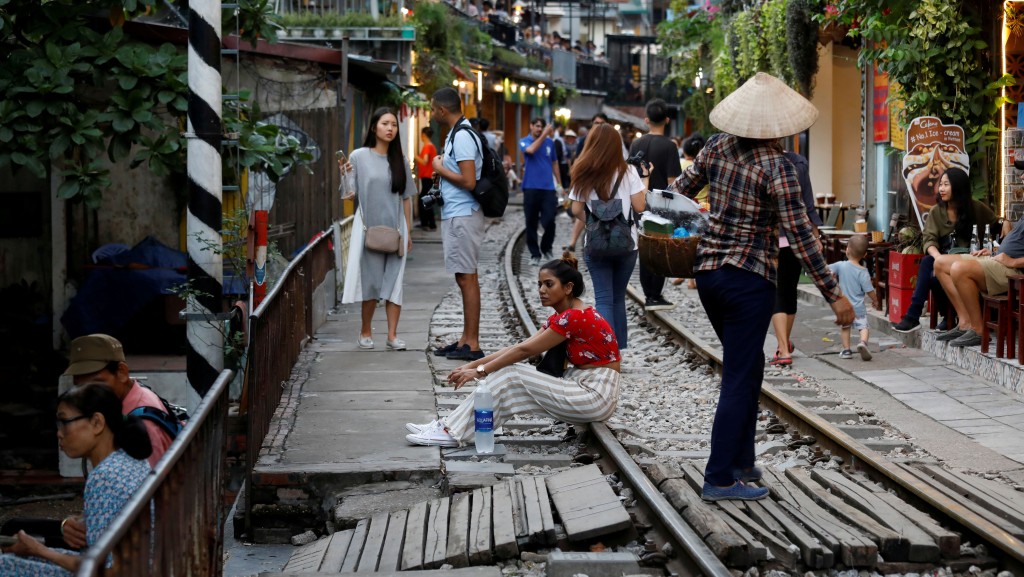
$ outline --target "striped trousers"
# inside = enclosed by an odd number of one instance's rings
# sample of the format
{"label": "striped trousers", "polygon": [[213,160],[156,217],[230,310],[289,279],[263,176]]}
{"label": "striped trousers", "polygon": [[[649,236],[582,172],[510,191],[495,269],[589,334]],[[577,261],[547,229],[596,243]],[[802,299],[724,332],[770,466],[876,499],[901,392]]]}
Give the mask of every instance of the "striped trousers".
{"label": "striped trousers", "polygon": [[[516,364],[498,370],[486,378],[494,399],[493,416],[495,429],[516,414],[532,412],[545,413],[558,420],[579,424],[604,421],[611,417],[617,404],[619,372],[609,368],[568,369],[563,377],[559,378],[538,371],[530,364]],[[475,433],[474,408],[474,395],[469,395],[444,421],[450,434],[463,446],[472,441]]]}

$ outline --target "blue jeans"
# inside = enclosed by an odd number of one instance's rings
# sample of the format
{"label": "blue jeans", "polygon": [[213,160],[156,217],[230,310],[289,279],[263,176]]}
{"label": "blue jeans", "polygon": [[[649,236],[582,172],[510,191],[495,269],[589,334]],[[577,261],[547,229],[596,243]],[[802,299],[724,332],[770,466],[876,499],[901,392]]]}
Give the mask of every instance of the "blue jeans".
{"label": "blue jeans", "polygon": [[699,297],[713,327],[722,344],[723,362],[720,393],[712,431],[710,456],[705,471],[705,482],[718,486],[729,486],[735,482],[734,469],[748,469],[754,465],[754,443],[758,400],[764,373],[764,357],[763,348],[776,297],[776,287],[761,275],[727,265],[713,271],[696,272]]}
{"label": "blue jeans", "polygon": [[626,288],[631,277],[636,264],[638,252],[633,250],[627,257],[612,259],[584,256],[588,268],[594,293],[595,307],[600,315],[609,323],[614,331],[620,350],[627,348],[627,326],[625,300],[626,296]]}
{"label": "blue jeans", "polygon": [[[551,253],[555,236],[555,219],[557,207],[557,202],[555,190],[536,189],[524,189],[523,209],[525,214],[526,234],[527,247],[532,257],[540,257],[542,253]],[[545,230],[538,246],[537,229],[538,224],[542,225]]]}

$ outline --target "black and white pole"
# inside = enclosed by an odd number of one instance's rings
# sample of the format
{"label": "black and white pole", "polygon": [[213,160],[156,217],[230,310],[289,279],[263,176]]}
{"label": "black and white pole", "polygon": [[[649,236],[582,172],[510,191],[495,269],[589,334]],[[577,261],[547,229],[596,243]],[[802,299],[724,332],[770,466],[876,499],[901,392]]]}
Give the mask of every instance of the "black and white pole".
{"label": "black and white pole", "polygon": [[221,0],[192,0],[189,4],[188,81],[189,89],[188,114],[187,165],[189,193],[187,226],[188,273],[192,296],[187,308],[187,376],[191,391],[201,398],[211,387],[223,367],[223,335],[219,318],[223,294],[222,245],[222,168],[221,153],[222,131],[222,91],[220,67],[221,51]]}

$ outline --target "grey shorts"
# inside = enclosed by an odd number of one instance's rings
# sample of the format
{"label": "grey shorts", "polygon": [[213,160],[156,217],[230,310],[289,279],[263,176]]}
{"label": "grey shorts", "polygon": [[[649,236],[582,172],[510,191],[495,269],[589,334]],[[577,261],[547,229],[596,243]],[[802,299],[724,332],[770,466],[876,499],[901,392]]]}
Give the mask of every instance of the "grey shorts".
{"label": "grey shorts", "polygon": [[443,250],[446,272],[452,274],[477,274],[479,251],[484,238],[486,221],[481,210],[476,210],[472,215],[448,218],[441,221],[441,226]]}

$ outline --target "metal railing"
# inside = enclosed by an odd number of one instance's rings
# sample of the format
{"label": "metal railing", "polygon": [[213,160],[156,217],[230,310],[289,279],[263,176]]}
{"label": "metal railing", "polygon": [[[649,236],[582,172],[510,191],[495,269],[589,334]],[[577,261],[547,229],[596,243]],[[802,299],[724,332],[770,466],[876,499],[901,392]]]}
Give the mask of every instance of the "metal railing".
{"label": "metal railing", "polygon": [[[334,259],[330,244],[333,234],[328,230],[305,248],[290,263],[276,284],[263,301],[250,315],[248,365],[244,381],[240,412],[246,416],[246,488],[252,490],[252,471],[261,454],[264,441],[282,397],[282,391],[305,343],[314,333],[314,291],[323,281],[334,266]],[[251,499],[246,499],[245,524],[248,532],[250,526]]]}
{"label": "metal railing", "polygon": [[[223,525],[222,480],[225,457],[229,399],[228,386],[233,374],[231,370],[223,370],[184,429],[157,464],[156,468],[110,524],[107,531],[84,554],[77,575],[81,577],[109,576],[198,575],[216,577],[222,575]],[[106,566],[108,555],[112,557],[112,565]]]}

